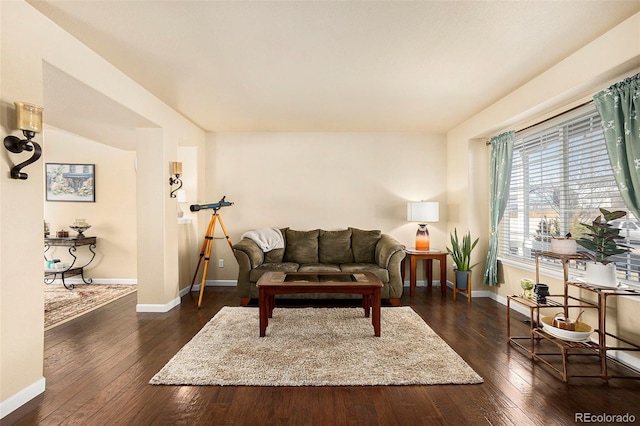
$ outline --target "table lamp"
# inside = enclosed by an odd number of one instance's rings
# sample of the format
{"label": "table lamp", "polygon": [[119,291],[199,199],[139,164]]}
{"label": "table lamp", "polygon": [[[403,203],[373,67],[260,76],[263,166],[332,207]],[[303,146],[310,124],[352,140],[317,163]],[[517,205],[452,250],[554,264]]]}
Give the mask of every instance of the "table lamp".
{"label": "table lamp", "polygon": [[439,222],[439,202],[428,202],[422,201],[420,202],[411,202],[407,203],[407,220],[411,222],[418,222],[419,226],[416,234],[415,247],[416,250],[430,250],[430,242],[429,233],[427,227],[427,222]]}

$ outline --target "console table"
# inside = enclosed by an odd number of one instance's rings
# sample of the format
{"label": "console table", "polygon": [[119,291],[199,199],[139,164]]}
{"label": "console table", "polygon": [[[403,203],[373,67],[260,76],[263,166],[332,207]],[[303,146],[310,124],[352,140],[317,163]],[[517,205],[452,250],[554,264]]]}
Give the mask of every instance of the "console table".
{"label": "console table", "polygon": [[404,263],[407,258],[409,259],[410,267],[410,295],[412,298],[415,294],[416,280],[416,272],[418,260],[426,260],[426,275],[428,286],[432,287],[433,260],[439,261],[440,271],[440,279],[441,293],[443,297],[446,297],[447,288],[446,279],[446,261],[447,253],[439,250],[427,250],[429,251],[410,249],[404,249],[407,255],[403,261],[401,266],[402,280],[404,283]]}
{"label": "console table", "polygon": [[[84,270],[94,259],[96,254],[94,250],[96,243],[97,237],[84,237],[45,237],[44,242],[44,257],[47,261],[47,252],[54,246],[68,247],[68,251],[73,259],[70,265],[62,269],[45,269],[45,283],[50,284],[60,275],[64,286],[68,289],[73,289],[75,285],[66,283],[65,279],[72,276],[80,275],[84,283],[90,284],[93,279],[84,277]],[[87,246],[92,255],[88,262],[80,266],[76,266],[77,256],[74,254],[79,246]]]}

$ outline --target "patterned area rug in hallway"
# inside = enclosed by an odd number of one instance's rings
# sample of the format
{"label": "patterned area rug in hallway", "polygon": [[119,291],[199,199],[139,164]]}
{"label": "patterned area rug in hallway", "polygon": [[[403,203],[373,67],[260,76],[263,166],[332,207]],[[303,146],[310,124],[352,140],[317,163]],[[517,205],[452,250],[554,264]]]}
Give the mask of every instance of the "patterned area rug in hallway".
{"label": "patterned area rug in hallway", "polygon": [[74,289],[68,290],[61,284],[45,284],[45,330],[54,327],[107,304],[124,296],[136,291],[137,286],[130,284],[76,284]]}

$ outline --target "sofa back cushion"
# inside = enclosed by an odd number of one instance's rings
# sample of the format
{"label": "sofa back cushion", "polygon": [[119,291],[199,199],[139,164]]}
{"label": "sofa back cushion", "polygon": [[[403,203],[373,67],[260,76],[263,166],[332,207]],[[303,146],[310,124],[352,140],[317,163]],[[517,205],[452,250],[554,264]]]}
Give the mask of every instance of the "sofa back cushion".
{"label": "sofa back cushion", "polygon": [[336,264],[351,263],[355,262],[351,246],[351,241],[352,231],[348,228],[347,230],[331,231],[320,230],[318,243],[319,249],[319,262]]}
{"label": "sofa back cushion", "polygon": [[352,250],[355,263],[375,263],[375,250],[377,243],[381,237],[381,230],[362,230],[354,228],[349,228],[352,233]]}
{"label": "sofa back cushion", "polygon": [[[274,249],[264,254],[264,263],[279,263],[283,262],[284,257],[285,247],[280,249]],[[286,248],[286,233],[289,228],[281,228],[280,230],[284,240],[284,244]]]}
{"label": "sofa back cushion", "polygon": [[318,250],[318,244],[319,230],[305,231],[299,231],[287,229],[286,234],[286,243],[284,255],[284,262],[294,262],[300,264],[319,263]]}

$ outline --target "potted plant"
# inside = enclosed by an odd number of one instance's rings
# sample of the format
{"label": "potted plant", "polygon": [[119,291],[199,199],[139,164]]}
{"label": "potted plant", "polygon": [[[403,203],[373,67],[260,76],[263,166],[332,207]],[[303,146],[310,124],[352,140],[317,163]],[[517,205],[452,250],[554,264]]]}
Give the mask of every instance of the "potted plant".
{"label": "potted plant", "polygon": [[471,264],[471,253],[478,242],[478,237],[472,244],[471,241],[470,230],[462,237],[461,243],[458,238],[457,229],[454,228],[454,233],[450,235],[451,247],[446,248],[448,253],[452,258],[454,263],[456,288],[463,290],[467,290],[468,276],[471,272],[471,269],[479,263]]}
{"label": "potted plant", "polygon": [[591,223],[580,223],[589,231],[575,242],[593,254],[595,262],[588,262],[586,270],[586,278],[589,283],[613,287],[617,285],[615,265],[608,259],[612,256],[628,252],[629,248],[625,245],[618,242],[624,238],[619,235],[620,229],[613,227],[610,222],[625,216],[627,212],[621,211],[609,211],[600,207],[601,214],[596,217]]}

